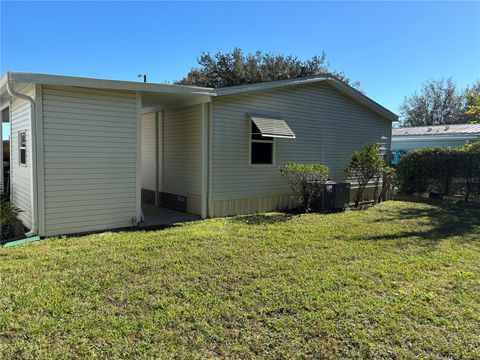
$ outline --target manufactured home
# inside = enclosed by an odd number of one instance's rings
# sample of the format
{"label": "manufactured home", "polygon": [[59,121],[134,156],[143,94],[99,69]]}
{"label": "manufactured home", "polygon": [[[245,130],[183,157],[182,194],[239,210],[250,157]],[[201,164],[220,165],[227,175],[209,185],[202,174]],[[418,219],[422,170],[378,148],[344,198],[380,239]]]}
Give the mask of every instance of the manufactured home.
{"label": "manufactured home", "polygon": [[[26,73],[8,72],[0,79],[1,107],[3,118],[10,122],[10,169],[9,190],[11,201],[22,210],[21,219],[30,232],[41,236],[98,231],[133,226],[145,221],[143,208],[148,203],[198,215],[204,218],[286,209],[295,205],[295,199],[277,169],[286,162],[322,163],[329,166],[331,180],[346,181],[344,169],[353,152],[367,143],[382,143],[390,150],[391,124],[398,117],[363,94],[328,74],[309,78],[287,80],[219,89]],[[0,186],[4,187],[2,174]]]}

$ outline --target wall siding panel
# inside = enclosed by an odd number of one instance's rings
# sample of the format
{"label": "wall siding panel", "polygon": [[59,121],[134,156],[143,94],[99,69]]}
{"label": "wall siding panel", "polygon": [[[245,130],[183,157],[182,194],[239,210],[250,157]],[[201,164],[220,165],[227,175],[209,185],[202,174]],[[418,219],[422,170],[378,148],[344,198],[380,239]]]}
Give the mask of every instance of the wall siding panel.
{"label": "wall siding panel", "polygon": [[155,191],[155,166],[156,158],[155,156],[156,148],[155,144],[156,140],[155,132],[156,134],[155,113],[150,113],[146,114],[142,114],[142,189],[145,189]]}
{"label": "wall siding panel", "polygon": [[165,111],[163,122],[163,172],[162,187],[161,191],[167,193],[187,196],[187,211],[196,214],[201,214],[201,192],[202,136],[201,128],[202,122],[202,110],[201,105],[194,105]]}
{"label": "wall siding panel", "polygon": [[[285,196],[291,192],[278,171],[279,166],[289,161],[308,163],[322,163],[329,166],[332,180],[345,181],[346,177],[343,171],[353,152],[367,143],[380,142],[383,135],[391,139],[391,123],[367,108],[325,83],[319,83],[293,87],[214,98],[213,103],[213,188],[214,216],[226,215],[279,209],[285,201]],[[254,113],[279,117],[286,121],[296,135],[296,139],[275,139],[275,165],[250,165],[250,131],[247,113]],[[244,205],[247,198],[251,205]],[[390,139],[386,146],[390,148]]]}
{"label": "wall siding panel", "polygon": [[[12,192],[11,197],[13,204],[23,211],[19,215],[20,219],[25,226],[30,229],[32,224],[31,201],[32,171],[32,157],[31,134],[31,110],[30,103],[26,100],[15,98],[11,102],[11,157],[10,161],[11,167],[11,172]],[[18,133],[21,131],[26,131],[27,151],[27,157],[26,166],[20,165],[19,152],[19,140]],[[34,88],[31,86],[21,92],[31,97],[34,97]]]}
{"label": "wall siding panel", "polygon": [[126,92],[91,89],[44,86],[43,91],[44,158],[45,196],[45,235],[52,235],[103,230],[131,226],[136,218],[136,134],[136,95],[132,92]]}

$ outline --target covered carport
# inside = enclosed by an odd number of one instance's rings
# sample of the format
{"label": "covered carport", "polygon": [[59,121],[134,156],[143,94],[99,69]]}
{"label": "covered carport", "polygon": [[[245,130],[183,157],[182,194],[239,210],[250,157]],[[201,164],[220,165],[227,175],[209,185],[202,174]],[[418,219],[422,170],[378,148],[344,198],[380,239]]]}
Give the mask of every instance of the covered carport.
{"label": "covered carport", "polygon": [[208,180],[210,104],[213,93],[212,89],[208,89],[185,87],[179,87],[188,89],[188,93],[172,93],[142,92],[142,137],[141,141],[142,167],[142,200],[143,222],[151,225],[152,221],[162,223],[168,219],[176,216],[181,221],[194,219],[200,217],[207,218]]}
{"label": "covered carport", "polygon": [[[141,199],[142,183],[142,133],[149,133],[154,142],[148,153],[155,160],[148,165],[151,172],[155,198],[160,199],[162,180],[173,181],[167,174],[176,172],[170,168],[159,177],[162,155],[160,137],[163,120],[168,121],[169,131],[174,133],[167,136],[170,146],[176,129],[190,129],[178,113],[191,112],[192,106],[199,115],[195,133],[199,141],[195,153],[202,154],[198,164],[198,195],[193,201],[198,207],[197,215],[206,217],[207,200],[209,103],[215,94],[212,89],[173,85],[86,78],[30,73],[7,73],[0,78],[1,96],[1,109],[10,114],[11,134],[25,133],[28,158],[24,165],[17,160],[20,141],[11,144],[14,149],[12,189],[10,198],[15,205],[19,204],[30,232],[42,236],[86,232],[128,227],[143,222],[147,224],[171,222],[172,213],[160,208],[162,202],[156,201],[143,211]],[[154,115],[153,129],[143,129],[142,121],[143,114]],[[181,172],[177,171],[173,182],[180,183],[177,179]],[[1,186],[5,187],[3,176],[0,176]],[[181,163],[179,169],[190,168]],[[180,192],[172,195],[185,195]]]}

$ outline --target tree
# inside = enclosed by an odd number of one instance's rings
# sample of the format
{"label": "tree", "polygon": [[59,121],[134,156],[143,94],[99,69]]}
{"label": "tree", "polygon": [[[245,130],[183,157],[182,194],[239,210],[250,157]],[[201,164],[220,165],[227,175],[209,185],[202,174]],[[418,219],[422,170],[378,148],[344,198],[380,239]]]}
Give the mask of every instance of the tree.
{"label": "tree", "polygon": [[419,94],[415,92],[412,96],[404,98],[404,103],[400,106],[401,126],[424,126],[461,123],[465,121],[463,116],[464,110],[463,96],[457,90],[456,86],[450,78],[449,79],[431,80],[424,83]]}
{"label": "tree", "polygon": [[343,72],[329,71],[326,61],[326,55],[323,51],[320,55],[315,55],[310,59],[303,61],[292,55],[284,56],[258,51],[254,54],[244,54],[241,49],[236,48],[231,52],[223,53],[219,52],[213,56],[209,53],[203,53],[197,60],[199,67],[194,68],[181,80],[175,83],[182,85],[200,86],[204,87],[219,88],[272,81],[298,78],[330,73],[349,85],[359,89],[359,82],[352,82]]}
{"label": "tree", "polygon": [[355,151],[350,162],[345,169],[345,171],[349,178],[358,180],[358,187],[355,202],[355,206],[358,207],[368,183],[378,178],[382,174],[385,164],[384,159],[379,155],[380,151],[380,144],[366,144],[361,151]]}
{"label": "tree", "polygon": [[466,89],[464,94],[465,98],[465,106],[464,117],[466,123],[480,123],[480,81],[477,81],[476,83]]}
{"label": "tree", "polygon": [[328,177],[329,170],[328,166],[317,164],[310,164],[294,163],[290,162],[280,167],[280,173],[287,181],[291,189],[299,197],[299,210],[306,212],[310,211],[313,203],[320,195],[323,189],[323,186]]}

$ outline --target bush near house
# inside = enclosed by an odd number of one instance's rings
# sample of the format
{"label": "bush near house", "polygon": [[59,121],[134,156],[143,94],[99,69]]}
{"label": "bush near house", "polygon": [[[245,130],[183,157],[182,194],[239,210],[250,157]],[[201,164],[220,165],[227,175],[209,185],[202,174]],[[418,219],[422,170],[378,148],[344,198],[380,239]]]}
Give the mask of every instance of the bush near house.
{"label": "bush near house", "polygon": [[438,193],[440,196],[445,195],[462,193],[465,197],[465,201],[468,201],[471,194],[480,194],[480,141],[464,145],[457,148],[431,148],[414,150],[404,155],[400,160],[397,167],[400,192],[406,194],[429,192]]}
{"label": "bush near house", "polygon": [[313,202],[321,195],[325,183],[328,178],[329,169],[328,166],[317,164],[307,164],[290,162],[280,167],[280,173],[287,181],[292,191],[299,197],[299,203],[298,207],[301,212],[310,212]]}
{"label": "bush near house", "polygon": [[18,218],[19,213],[20,214],[21,210],[14,206],[8,199],[5,195],[0,195],[0,242],[16,238],[22,235],[24,231],[24,227]]}
{"label": "bush near house", "polygon": [[396,168],[390,165],[386,164],[382,170],[382,185],[380,193],[376,201],[380,202],[385,199],[392,199],[393,194],[394,190],[396,184],[397,174]]}
{"label": "bush near house", "polygon": [[[387,165],[384,159],[380,154],[381,149],[379,144],[367,144],[360,150],[354,152],[350,162],[345,169],[345,171],[348,177],[357,181],[358,187],[355,199],[355,206],[358,207],[363,197],[363,194],[368,185],[372,182],[375,184],[375,194],[374,199],[376,203],[380,200],[378,190],[382,177],[388,176],[389,181],[394,175],[394,171],[391,167],[387,169]],[[390,184],[383,183],[383,188],[380,193],[385,194]]]}

